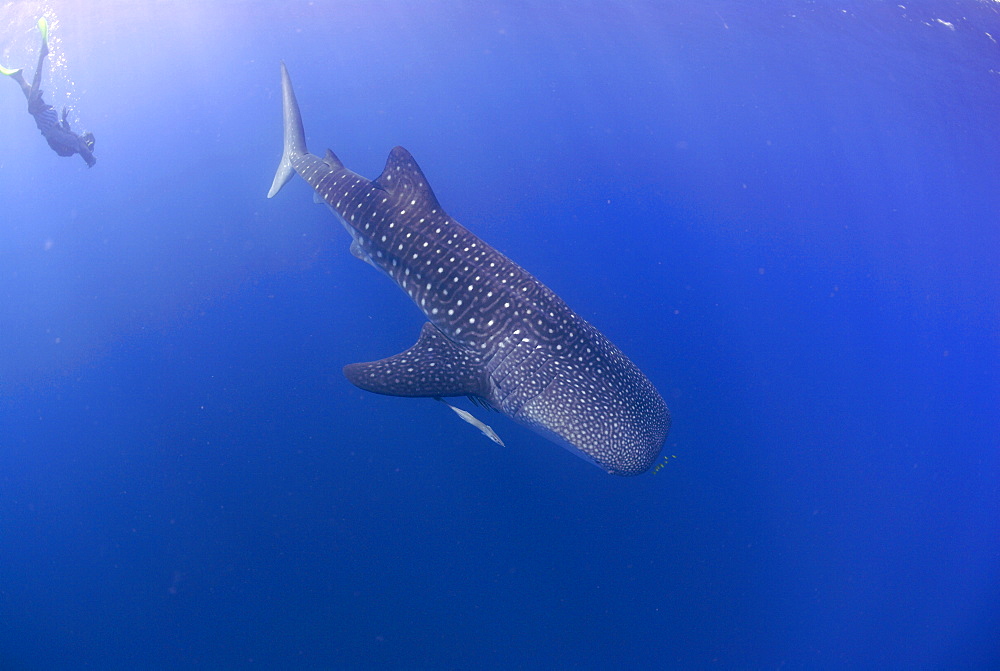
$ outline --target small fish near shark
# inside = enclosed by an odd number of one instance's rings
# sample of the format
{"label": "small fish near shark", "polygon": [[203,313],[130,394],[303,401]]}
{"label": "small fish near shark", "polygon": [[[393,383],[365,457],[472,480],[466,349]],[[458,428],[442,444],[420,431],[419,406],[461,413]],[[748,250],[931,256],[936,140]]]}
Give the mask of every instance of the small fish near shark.
{"label": "small fish near shark", "polygon": [[[412,156],[402,146],[392,149],[382,174],[372,182],[347,169],[331,150],[322,158],[307,152],[300,112],[285,64],[281,68],[285,147],[268,196],[273,197],[297,172],[334,213],[352,237],[351,254],[388,274],[428,318],[416,343],[410,349],[379,361],[349,364],[343,369],[348,380],[361,389],[392,396],[436,398],[466,396],[517,421],[614,475],[636,475],[646,472],[657,459],[672,423],[666,403],[646,376],[598,330],[570,309],[557,295],[521,267],[468,231],[444,211]],[[503,444],[494,431],[466,411],[448,406],[494,441]]]}

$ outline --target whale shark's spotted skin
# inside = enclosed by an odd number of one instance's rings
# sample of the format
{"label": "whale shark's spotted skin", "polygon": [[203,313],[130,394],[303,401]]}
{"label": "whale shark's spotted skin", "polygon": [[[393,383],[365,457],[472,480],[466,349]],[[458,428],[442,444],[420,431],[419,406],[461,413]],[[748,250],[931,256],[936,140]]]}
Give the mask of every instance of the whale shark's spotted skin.
{"label": "whale shark's spotted skin", "polygon": [[473,396],[616,475],[643,474],[656,460],[671,424],[667,406],[645,375],[594,327],[572,311],[558,296],[522,268],[464,228],[442,209],[419,167],[406,149],[394,147],[380,176],[372,182],[350,171],[330,151],[322,159],[306,151],[300,116],[287,72],[282,64],[285,135],[285,151],[269,195],[273,195],[297,172],[329,206],[353,237],[351,251],[357,257],[384,271],[407,293],[428,319],[416,344],[407,351],[377,362],[350,364],[343,370],[350,381],[363,389],[389,395],[419,397]]}

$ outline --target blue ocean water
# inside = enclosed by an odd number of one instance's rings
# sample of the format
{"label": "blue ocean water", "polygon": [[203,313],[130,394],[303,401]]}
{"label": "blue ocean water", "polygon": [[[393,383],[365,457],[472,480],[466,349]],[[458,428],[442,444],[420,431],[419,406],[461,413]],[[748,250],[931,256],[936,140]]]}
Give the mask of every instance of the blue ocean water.
{"label": "blue ocean water", "polygon": [[[14,82],[0,81],[0,464],[0,669],[137,668],[996,668],[1000,663],[1000,194],[1000,5],[988,1],[678,2],[220,2],[20,2],[0,7],[0,64],[32,69],[38,52],[37,17],[48,16],[54,49],[42,84],[50,103],[70,106],[70,122],[95,133],[97,166],[54,155],[38,134]],[[478,411],[507,442],[501,449],[436,402],[367,395],[343,379],[341,366],[394,354],[414,343],[423,318],[398,287],[349,255],[348,237],[300,180],[265,200],[281,149],[280,60],[294,78],[311,150],[330,147],[355,171],[374,178],[395,144],[412,151],[449,214],[543,280],[641,366],[672,407],[673,427],[656,471],[636,478],[613,478],[515,423]]]}

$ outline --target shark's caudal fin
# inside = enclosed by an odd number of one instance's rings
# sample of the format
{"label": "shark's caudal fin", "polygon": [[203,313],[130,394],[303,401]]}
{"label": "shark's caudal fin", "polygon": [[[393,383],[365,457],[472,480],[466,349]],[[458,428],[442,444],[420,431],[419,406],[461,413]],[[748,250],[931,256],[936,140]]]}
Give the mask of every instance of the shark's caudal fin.
{"label": "shark's caudal fin", "polygon": [[286,67],[282,61],[281,67],[283,108],[284,140],[283,154],[267,197],[270,198],[277,194],[284,185],[291,179],[295,171],[292,164],[293,159],[307,152],[300,112]]}

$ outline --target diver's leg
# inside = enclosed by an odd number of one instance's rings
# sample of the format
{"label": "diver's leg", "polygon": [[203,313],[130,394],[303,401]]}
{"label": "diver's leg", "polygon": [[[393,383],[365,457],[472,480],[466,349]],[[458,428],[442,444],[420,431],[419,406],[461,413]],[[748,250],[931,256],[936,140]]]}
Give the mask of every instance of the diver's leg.
{"label": "diver's leg", "polygon": [[1,72],[9,76],[17,82],[21,88],[26,98],[30,100],[30,95],[31,89],[23,77],[21,69],[13,70],[8,70],[10,69],[0,67]]}
{"label": "diver's leg", "polygon": [[44,59],[49,54],[49,50],[47,40],[47,22],[43,16],[38,22],[38,28],[42,36],[42,42],[37,65],[29,91],[26,94],[30,103],[33,96],[39,96],[40,82]]}

